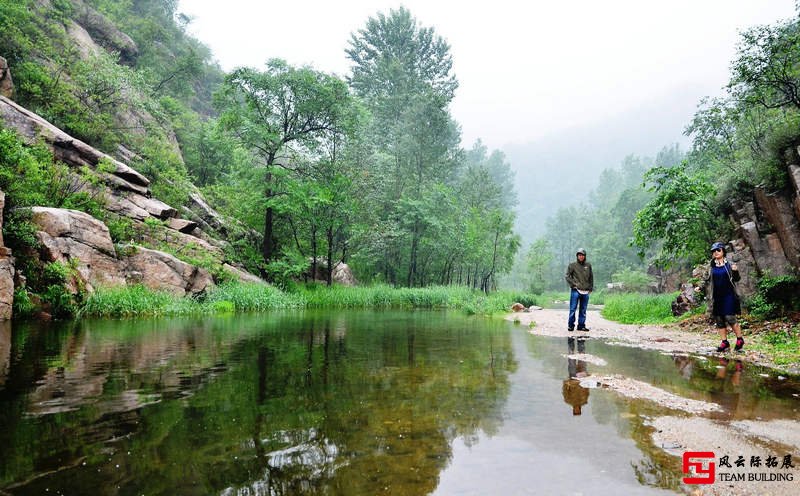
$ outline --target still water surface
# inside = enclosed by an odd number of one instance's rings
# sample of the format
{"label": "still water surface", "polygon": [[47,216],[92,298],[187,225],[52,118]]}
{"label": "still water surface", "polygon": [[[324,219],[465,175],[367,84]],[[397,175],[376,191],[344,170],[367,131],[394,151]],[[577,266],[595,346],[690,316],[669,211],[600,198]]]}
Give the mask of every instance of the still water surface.
{"label": "still water surface", "polygon": [[[759,369],[608,345],[599,340],[573,341],[532,335],[508,322],[470,317],[452,312],[304,312],[212,318],[84,322],[46,325],[20,324],[0,326],[0,494],[247,495],[330,494],[334,495],[567,494],[668,494],[680,489],[680,462],[651,445],[646,418],[668,413],[647,402],[623,399],[609,391],[579,388],[568,378],[576,372],[623,374],[688,397],[721,403],[724,418],[797,418],[798,381],[762,377]],[[609,362],[604,368],[564,357],[571,351],[585,351]]]}

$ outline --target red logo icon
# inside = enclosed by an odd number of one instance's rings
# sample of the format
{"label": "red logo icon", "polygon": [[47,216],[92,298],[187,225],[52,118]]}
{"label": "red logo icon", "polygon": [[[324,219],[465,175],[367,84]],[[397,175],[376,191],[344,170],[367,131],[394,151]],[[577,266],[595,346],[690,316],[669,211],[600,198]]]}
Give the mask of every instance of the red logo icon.
{"label": "red logo icon", "polygon": [[[712,484],[715,480],[715,452],[684,452],[682,465],[684,474],[691,474],[683,478],[683,482],[687,484]],[[693,459],[701,461],[690,461]]]}

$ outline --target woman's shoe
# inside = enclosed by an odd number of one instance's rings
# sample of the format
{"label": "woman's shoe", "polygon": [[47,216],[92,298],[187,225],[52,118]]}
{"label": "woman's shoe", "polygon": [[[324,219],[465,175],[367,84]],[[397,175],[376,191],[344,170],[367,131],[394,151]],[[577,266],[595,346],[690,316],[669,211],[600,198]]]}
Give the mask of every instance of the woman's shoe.
{"label": "woman's shoe", "polygon": [[736,351],[741,351],[745,343],[744,344],[744,339],[741,337],[737,337],[736,342],[734,349]]}
{"label": "woman's shoe", "polygon": [[730,349],[730,345],[728,341],[729,340],[721,340],[721,345],[717,347],[716,351],[719,352],[725,352],[729,350]]}

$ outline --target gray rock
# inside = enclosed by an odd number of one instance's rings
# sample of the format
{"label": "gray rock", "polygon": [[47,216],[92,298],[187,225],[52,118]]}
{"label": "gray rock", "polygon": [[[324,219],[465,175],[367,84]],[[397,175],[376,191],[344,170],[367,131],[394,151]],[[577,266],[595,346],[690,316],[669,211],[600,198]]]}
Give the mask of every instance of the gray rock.
{"label": "gray rock", "polygon": [[196,223],[188,220],[175,218],[168,219],[166,225],[170,228],[177,231],[188,234],[193,232],[197,227]]}
{"label": "gray rock", "polygon": [[334,267],[333,271],[332,276],[333,281],[339,284],[350,286],[356,286],[356,280],[350,268],[346,263],[342,262],[338,262]]}
{"label": "gray rock", "polygon": [[135,205],[144,210],[154,217],[161,219],[167,219],[177,216],[177,212],[174,208],[159,200],[151,198],[147,198],[140,195],[132,194],[128,196],[128,200]]}
{"label": "gray rock", "polygon": [[120,189],[126,189],[138,192],[144,196],[150,196],[149,187],[150,181],[135,170],[106,154],[67,134],[36,114],[18,105],[6,97],[0,96],[0,119],[6,127],[15,130],[26,143],[33,144],[41,140],[52,149],[55,159],[63,162],[72,167],[79,167],[86,166],[95,169],[102,159],[111,166],[111,172],[99,174],[110,186]]}
{"label": "gray rock", "polygon": [[[40,256],[44,262],[53,262],[68,263],[74,259],[77,264],[76,269],[86,289],[91,292],[98,285],[117,285],[125,283],[124,273],[116,257],[114,246],[107,228],[103,223],[82,212],[71,210],[37,207],[33,207],[32,221],[41,229],[35,234],[41,245]],[[78,288],[71,282],[70,291],[77,292]]]}
{"label": "gray rock", "polygon": [[13,97],[14,90],[14,86],[12,78],[10,69],[5,58],[0,57],[0,95],[9,98]]}
{"label": "gray rock", "polygon": [[83,212],[72,210],[42,207],[32,207],[32,221],[43,231],[53,238],[68,238],[112,257],[116,257],[114,246],[107,227],[102,222]]}
{"label": "gray rock", "polygon": [[15,271],[14,264],[14,260],[11,256],[11,252],[8,248],[0,247],[0,321],[11,319],[12,315],[12,310],[14,290],[14,275]]}
{"label": "gray rock", "polygon": [[86,4],[81,0],[73,0],[73,4],[75,9],[75,18],[80,25],[89,33],[94,41],[111,52],[118,52],[122,61],[131,66],[135,61],[139,53],[138,47],[134,41],[126,34],[118,29],[109,19]]}
{"label": "gray rock", "polygon": [[259,277],[248,272],[242,269],[238,268],[226,263],[227,264],[223,264],[223,268],[232,274],[236,277],[242,282],[255,283],[265,283],[265,281]]}
{"label": "gray rock", "polygon": [[800,227],[794,213],[794,208],[791,202],[781,195],[768,193],[762,188],[756,188],[755,193],[758,204],[767,219],[774,229],[780,241],[785,256],[789,262],[794,267],[800,267]]}
{"label": "gray rock", "polygon": [[214,285],[211,275],[204,269],[190,265],[169,254],[159,251],[139,247],[135,247],[135,253],[123,260],[128,274],[136,273],[136,278],[141,277],[141,283],[150,289],[163,290],[179,296],[189,295],[196,295],[202,293]]}

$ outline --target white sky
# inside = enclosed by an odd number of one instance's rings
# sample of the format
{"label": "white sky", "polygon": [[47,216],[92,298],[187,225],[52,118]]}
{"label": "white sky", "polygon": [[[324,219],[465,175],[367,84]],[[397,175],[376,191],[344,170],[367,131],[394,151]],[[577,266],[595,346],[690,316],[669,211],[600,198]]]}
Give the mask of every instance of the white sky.
{"label": "white sky", "polygon": [[[241,65],[262,68],[268,58],[280,57],[296,65],[306,64],[344,77],[350,66],[344,52],[351,33],[363,27],[369,17],[404,4],[423,26],[430,26],[449,42],[460,86],[450,109],[461,126],[465,146],[480,138],[493,149],[511,143],[525,143],[573,126],[597,122],[686,87],[701,88],[704,94],[719,94],[727,79],[738,36],[738,31],[757,24],[769,23],[794,16],[794,0],[674,0],[670,1],[622,0],[523,1],[499,0],[488,2],[417,0],[394,1],[378,0],[251,1],[246,0],[180,0],[180,11],[194,18],[189,31],[209,46],[225,71]],[[693,100],[703,95],[686,95]]]}

